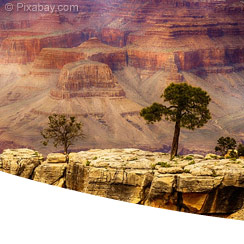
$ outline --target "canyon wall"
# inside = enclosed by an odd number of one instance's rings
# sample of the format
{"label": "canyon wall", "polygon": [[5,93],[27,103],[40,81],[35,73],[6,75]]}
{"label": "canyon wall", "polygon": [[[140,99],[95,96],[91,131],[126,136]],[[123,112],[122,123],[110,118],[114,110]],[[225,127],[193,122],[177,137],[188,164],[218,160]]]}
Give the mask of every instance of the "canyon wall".
{"label": "canyon wall", "polygon": [[[241,142],[244,138],[242,122],[244,115],[243,111],[244,53],[244,8],[242,3],[236,0],[231,1],[153,0],[137,0],[131,1],[113,0],[105,1],[73,0],[72,4],[79,4],[79,12],[38,13],[18,11],[6,12],[4,7],[0,6],[0,113],[5,115],[0,118],[0,151],[8,145],[32,146],[44,153],[46,149],[40,146],[40,130],[47,124],[47,116],[53,113],[64,113],[68,115],[81,116],[89,141],[76,146],[77,150],[92,148],[134,147],[152,150],[169,151],[172,137],[173,124],[163,121],[149,126],[139,115],[141,109],[155,102],[161,102],[160,97],[164,89],[172,82],[186,82],[194,86],[198,86],[207,91],[211,98],[210,110],[213,118],[204,128],[191,132],[183,129],[180,152],[197,152],[205,153],[213,150],[217,139],[221,136],[232,136]],[[39,3],[54,4],[71,4],[67,0],[58,1],[42,0]],[[81,63],[75,71],[72,67],[77,62]],[[32,2],[29,0],[22,0],[27,4]]]}

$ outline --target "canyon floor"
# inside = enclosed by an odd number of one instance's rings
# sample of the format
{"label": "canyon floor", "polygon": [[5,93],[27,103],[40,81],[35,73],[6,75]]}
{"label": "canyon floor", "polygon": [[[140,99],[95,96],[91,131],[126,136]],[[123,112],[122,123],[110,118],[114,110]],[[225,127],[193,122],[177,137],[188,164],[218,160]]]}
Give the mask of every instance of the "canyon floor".
{"label": "canyon floor", "polygon": [[[160,96],[165,88],[172,82],[186,82],[194,86],[198,86],[207,91],[212,99],[210,106],[212,120],[204,127],[195,131],[182,130],[180,141],[180,153],[197,153],[204,154],[213,150],[219,136],[233,136],[241,143],[244,139],[243,123],[244,113],[244,5],[238,1],[219,2],[215,1],[204,2],[196,1],[152,1],[121,1],[109,0],[103,1],[73,0],[72,4],[78,4],[79,12],[56,12],[52,13],[15,11],[7,12],[2,4],[9,1],[0,1],[0,149],[23,147],[34,148],[45,154],[55,150],[51,147],[42,147],[40,131],[47,125],[49,115],[53,113],[62,113],[68,115],[74,115],[84,124],[85,140],[77,142],[73,149],[77,151],[93,148],[138,148],[147,150],[168,152],[170,148],[174,125],[165,121],[149,125],[139,115],[140,110],[155,101],[162,102]],[[38,3],[71,4],[68,0],[58,1],[45,0]],[[24,0],[24,4],[31,4],[30,0]],[[17,0],[10,2],[16,7]]]}

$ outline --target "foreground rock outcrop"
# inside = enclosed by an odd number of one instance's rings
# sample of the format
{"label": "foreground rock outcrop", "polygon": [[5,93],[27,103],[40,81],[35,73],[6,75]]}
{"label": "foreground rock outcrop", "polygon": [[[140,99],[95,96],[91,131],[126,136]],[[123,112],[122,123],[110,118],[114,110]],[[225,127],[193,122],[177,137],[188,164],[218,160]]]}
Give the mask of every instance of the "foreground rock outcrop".
{"label": "foreground rock outcrop", "polygon": [[[65,162],[65,158],[63,154],[56,153],[48,155],[46,161],[38,152],[27,149],[20,149],[12,150],[8,149],[1,154],[0,163],[0,170],[9,173],[45,183],[87,193],[101,196],[124,201],[156,207],[187,212],[212,215],[221,215],[227,216],[237,211],[241,209],[243,205],[244,195],[244,160],[221,159],[215,155],[208,155],[204,157],[200,155],[190,155],[178,157],[172,161],[169,160],[169,155],[161,153],[153,153],[136,149],[110,149],[106,150],[94,149],[70,154],[70,160],[68,164]],[[238,213],[234,214],[238,220]]]}

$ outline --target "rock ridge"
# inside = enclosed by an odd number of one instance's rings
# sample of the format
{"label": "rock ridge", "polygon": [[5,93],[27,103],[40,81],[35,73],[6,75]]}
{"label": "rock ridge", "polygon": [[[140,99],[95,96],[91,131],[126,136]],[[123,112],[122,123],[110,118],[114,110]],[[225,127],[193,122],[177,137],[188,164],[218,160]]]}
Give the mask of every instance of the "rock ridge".
{"label": "rock ridge", "polygon": [[174,210],[202,214],[227,216],[241,209],[243,205],[244,193],[244,159],[232,160],[234,159],[222,159],[216,155],[210,154],[205,157],[201,155],[193,154],[178,157],[171,161],[168,154],[131,149],[93,149],[76,153],[70,153],[70,159],[68,165],[65,161],[64,155],[60,153],[50,153],[45,160],[42,155],[36,151],[28,149],[8,149],[3,152],[0,157],[0,171],[20,176],[37,181],[78,191],[133,203]]}

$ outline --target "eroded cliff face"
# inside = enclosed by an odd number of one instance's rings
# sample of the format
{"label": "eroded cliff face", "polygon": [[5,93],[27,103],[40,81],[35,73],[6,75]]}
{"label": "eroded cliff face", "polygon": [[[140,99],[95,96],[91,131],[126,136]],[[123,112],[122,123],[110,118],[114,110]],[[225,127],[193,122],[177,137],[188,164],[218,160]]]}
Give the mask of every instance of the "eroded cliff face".
{"label": "eroded cliff face", "polygon": [[79,61],[81,62],[76,62],[65,65],[62,70],[60,76],[59,81],[57,85],[57,89],[51,90],[50,94],[54,97],[60,99],[64,99],[78,97],[95,97],[93,96],[102,97],[125,97],[125,93],[116,80],[111,70],[107,64],[91,61]]}
{"label": "eroded cliff face", "polygon": [[155,207],[201,214],[227,216],[242,208],[244,197],[244,159],[239,159],[235,161],[228,159],[220,159],[215,155],[208,155],[204,157],[200,155],[188,155],[179,157],[172,161],[169,160],[169,155],[160,153],[155,153],[133,149],[118,149],[100,150],[96,149],[70,154],[70,160],[68,164],[65,161],[65,155],[56,153],[48,155],[46,160],[36,151],[25,149],[17,149],[15,150],[6,150],[1,154],[0,163],[0,170],[9,173],[37,181],[78,191],[133,203],[141,204]]}
{"label": "eroded cliff face", "polygon": [[[152,125],[147,125],[139,115],[140,110],[154,102],[161,102],[160,97],[164,89],[172,82],[186,82],[200,87],[208,92],[212,100],[210,107],[213,119],[203,129],[191,133],[182,129],[183,142],[180,146],[180,152],[193,152],[204,153],[212,151],[219,136],[232,136],[244,141],[242,122],[243,118],[244,88],[244,8],[242,3],[236,0],[230,1],[195,1],[189,0],[129,1],[73,0],[72,4],[80,6],[78,12],[35,13],[19,11],[7,12],[1,6],[0,14],[0,113],[5,115],[0,120],[0,151],[9,142],[23,146],[32,146],[44,153],[46,149],[40,146],[40,129],[45,126],[47,116],[53,113],[61,113],[78,116],[83,122],[89,138],[84,144],[77,144],[75,149],[95,148],[134,147],[168,152],[174,127],[165,121]],[[64,77],[63,71],[77,62],[100,62],[98,66],[92,64],[92,71],[87,71],[86,78],[80,79],[75,71],[72,77]],[[109,79],[105,78],[99,85],[92,85],[88,88],[79,84],[88,83],[95,78],[92,72],[106,73],[111,70],[114,81],[107,87]],[[60,4],[59,1],[42,1],[38,3]],[[63,0],[61,4],[70,4],[69,0]],[[31,0],[23,0],[28,4]],[[12,1],[14,5],[18,1]]]}

